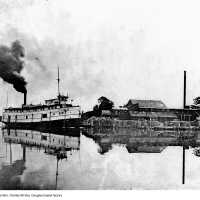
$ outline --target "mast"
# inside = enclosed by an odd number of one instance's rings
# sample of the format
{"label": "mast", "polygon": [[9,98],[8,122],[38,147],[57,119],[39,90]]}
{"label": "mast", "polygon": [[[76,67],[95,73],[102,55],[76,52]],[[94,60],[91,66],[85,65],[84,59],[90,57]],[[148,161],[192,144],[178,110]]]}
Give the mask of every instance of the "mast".
{"label": "mast", "polygon": [[59,105],[60,103],[60,83],[59,70],[59,65],[58,67],[58,74],[56,75],[58,75],[57,79],[58,85],[58,95]]}

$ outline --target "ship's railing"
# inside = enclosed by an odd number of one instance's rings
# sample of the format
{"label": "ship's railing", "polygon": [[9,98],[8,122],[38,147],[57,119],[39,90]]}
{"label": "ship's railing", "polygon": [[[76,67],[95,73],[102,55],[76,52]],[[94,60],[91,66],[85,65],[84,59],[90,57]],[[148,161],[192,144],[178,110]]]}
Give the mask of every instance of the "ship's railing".
{"label": "ship's railing", "polygon": [[20,107],[15,108],[9,107],[11,108],[3,108],[3,113],[18,113],[31,112],[35,112],[47,110],[54,110],[64,108],[68,109],[69,108],[80,108],[80,106],[79,105],[65,104],[55,104],[57,105],[53,104],[55,105],[33,105],[35,106],[28,105]]}
{"label": "ship's railing", "polygon": [[[78,118],[80,117],[80,113],[79,110],[76,110],[76,113],[68,113],[66,112],[61,114],[60,112],[54,113],[46,113],[32,114],[26,114],[16,115],[12,115],[10,118],[10,122],[34,122],[35,120],[38,121],[50,121],[63,119]],[[4,116],[3,119],[3,121],[7,121],[8,117],[9,116]],[[45,116],[47,117],[43,117],[44,114],[50,114]]]}

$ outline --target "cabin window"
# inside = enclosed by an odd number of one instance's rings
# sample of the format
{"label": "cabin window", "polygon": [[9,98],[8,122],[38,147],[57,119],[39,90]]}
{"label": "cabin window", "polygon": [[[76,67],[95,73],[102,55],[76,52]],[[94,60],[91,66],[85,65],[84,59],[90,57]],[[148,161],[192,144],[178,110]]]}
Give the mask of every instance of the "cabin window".
{"label": "cabin window", "polygon": [[8,115],[8,122],[10,122],[11,117],[12,116]]}
{"label": "cabin window", "polygon": [[28,118],[27,114],[26,116],[25,116],[27,120]]}
{"label": "cabin window", "polygon": [[41,140],[47,140],[47,136],[45,135],[41,135]]}
{"label": "cabin window", "polygon": [[42,114],[42,118],[47,118],[47,114],[45,113],[46,114]]}

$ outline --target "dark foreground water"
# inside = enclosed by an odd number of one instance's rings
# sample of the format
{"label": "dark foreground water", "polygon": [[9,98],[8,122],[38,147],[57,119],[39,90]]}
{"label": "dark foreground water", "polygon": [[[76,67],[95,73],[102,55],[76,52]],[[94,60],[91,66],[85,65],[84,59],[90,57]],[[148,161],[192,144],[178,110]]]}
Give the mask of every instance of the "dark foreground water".
{"label": "dark foreground water", "polygon": [[[200,189],[200,157],[194,154],[194,149],[198,149],[200,133],[186,132],[182,133],[178,132],[161,132],[134,130],[127,129],[115,130],[91,130],[85,131],[70,131],[71,136],[68,136],[69,132],[64,136],[53,133],[44,133],[36,131],[22,130],[0,130],[0,189],[73,189],[167,189],[190,188]],[[183,146],[186,148],[185,153],[185,185],[182,184],[182,164]]]}

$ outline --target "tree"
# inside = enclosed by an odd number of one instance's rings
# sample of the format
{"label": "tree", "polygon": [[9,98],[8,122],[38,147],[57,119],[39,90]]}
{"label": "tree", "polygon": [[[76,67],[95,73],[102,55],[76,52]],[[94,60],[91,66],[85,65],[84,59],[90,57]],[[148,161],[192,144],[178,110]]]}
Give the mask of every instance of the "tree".
{"label": "tree", "polygon": [[200,103],[200,97],[199,96],[193,99],[194,102],[194,105],[199,105]]}
{"label": "tree", "polygon": [[99,106],[97,105],[96,104],[93,108],[93,112],[94,116],[100,116],[101,115],[101,111],[99,110]]}
{"label": "tree", "polygon": [[99,106],[99,110],[111,110],[113,108],[114,104],[112,101],[107,98],[103,96],[99,98],[98,101],[100,103]]}
{"label": "tree", "polygon": [[93,108],[93,114],[96,116],[100,116],[102,112],[102,110],[111,110],[113,108],[114,104],[112,101],[107,98],[103,96],[98,99],[99,105],[95,105]]}

